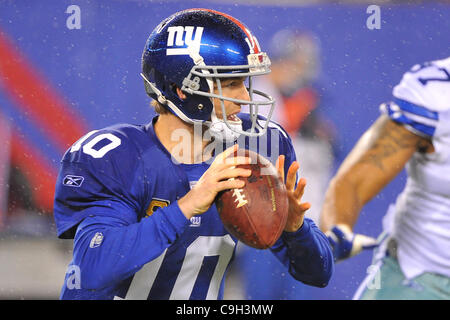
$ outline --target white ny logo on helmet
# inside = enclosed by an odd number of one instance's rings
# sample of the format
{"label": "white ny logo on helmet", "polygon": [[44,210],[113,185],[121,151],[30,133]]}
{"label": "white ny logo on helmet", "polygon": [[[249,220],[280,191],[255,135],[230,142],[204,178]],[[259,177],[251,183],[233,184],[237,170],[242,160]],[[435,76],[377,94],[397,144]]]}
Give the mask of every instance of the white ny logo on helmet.
{"label": "white ny logo on helmet", "polygon": [[177,46],[179,47],[187,45],[187,48],[168,48],[166,51],[166,55],[188,55],[192,53],[199,53],[202,34],[204,27],[184,26],[172,26],[167,29],[168,34],[167,47]]}

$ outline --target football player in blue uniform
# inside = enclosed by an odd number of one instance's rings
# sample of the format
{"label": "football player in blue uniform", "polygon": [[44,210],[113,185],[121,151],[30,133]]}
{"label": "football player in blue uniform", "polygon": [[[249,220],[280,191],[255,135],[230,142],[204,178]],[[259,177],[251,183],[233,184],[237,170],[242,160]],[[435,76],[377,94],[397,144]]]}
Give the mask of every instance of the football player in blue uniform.
{"label": "football player in blue uniform", "polygon": [[[251,77],[269,73],[270,61],[248,28],[231,16],[208,9],[191,9],[176,13],[160,23],[149,36],[142,57],[142,75],[147,93],[152,97],[157,116],[147,125],[121,124],[90,132],[75,143],[63,157],[56,187],[54,214],[59,238],[74,238],[73,258],[68,267],[60,299],[222,299],[225,274],[234,254],[237,240],[225,230],[213,202],[219,191],[244,187],[239,177],[250,176],[250,170],[235,167],[248,162],[248,158],[238,156],[232,161],[223,161],[227,156],[243,148],[252,149],[273,160],[285,180],[289,198],[289,216],[284,232],[271,250],[294,278],[312,286],[325,287],[333,271],[333,259],[327,238],[310,219],[303,217],[310,204],[301,202],[305,179],[296,180],[299,167],[288,135],[277,125],[258,115],[258,108],[267,107],[272,114],[274,103],[271,97],[252,88]],[[238,113],[243,104],[250,105],[249,114]],[[253,100],[253,95],[260,95],[263,99]]]}

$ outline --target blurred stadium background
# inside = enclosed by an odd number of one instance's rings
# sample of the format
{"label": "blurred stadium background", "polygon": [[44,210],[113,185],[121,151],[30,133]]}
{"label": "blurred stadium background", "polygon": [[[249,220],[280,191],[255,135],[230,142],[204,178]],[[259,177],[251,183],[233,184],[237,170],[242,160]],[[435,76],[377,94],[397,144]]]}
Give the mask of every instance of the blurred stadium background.
{"label": "blurred stadium background", "polygon": [[[450,5],[448,1],[361,1],[279,0],[211,1],[65,0],[0,0],[0,299],[57,299],[67,265],[71,257],[71,241],[57,239],[52,214],[54,186],[60,158],[70,145],[90,130],[121,122],[140,123],[149,121],[153,115],[140,76],[140,55],[149,33],[165,17],[177,11],[192,7],[204,7],[226,12],[245,22],[256,35],[263,49],[268,47],[272,36],[282,29],[294,29],[311,33],[320,45],[320,74],[314,84],[321,102],[321,110],[335,127],[333,169],[339,164],[361,134],[377,116],[379,103],[390,99],[392,87],[398,82],[402,74],[414,64],[450,56]],[[371,260],[370,251],[337,265],[332,281],[325,289],[296,287],[297,293],[280,294],[279,299],[350,299],[366,272]],[[402,174],[365,208],[356,227],[357,231],[376,237],[381,230],[381,218],[405,182]],[[262,283],[248,290],[264,290],[265,283],[285,278],[285,272],[279,269],[266,252],[257,252],[253,264],[274,265],[269,274],[259,273],[255,267],[253,277]],[[370,15],[365,9],[374,4],[381,8],[381,29],[367,29],[366,22]],[[69,29],[65,23],[70,15],[65,10],[71,5],[78,5],[81,11],[81,29]],[[227,298],[253,298],[262,297],[243,292],[231,280]]]}

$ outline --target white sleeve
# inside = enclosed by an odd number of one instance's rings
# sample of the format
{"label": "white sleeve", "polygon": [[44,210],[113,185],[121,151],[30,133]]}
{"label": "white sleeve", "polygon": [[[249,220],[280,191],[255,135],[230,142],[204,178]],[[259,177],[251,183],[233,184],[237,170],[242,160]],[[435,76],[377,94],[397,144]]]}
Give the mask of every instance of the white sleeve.
{"label": "white sleeve", "polygon": [[394,100],[381,105],[379,109],[393,120],[406,126],[406,128],[419,135],[430,138],[434,136],[441,113],[450,110],[450,57],[446,59],[427,63],[420,65],[416,65],[409,71],[404,74],[400,83],[394,87],[393,92]]}

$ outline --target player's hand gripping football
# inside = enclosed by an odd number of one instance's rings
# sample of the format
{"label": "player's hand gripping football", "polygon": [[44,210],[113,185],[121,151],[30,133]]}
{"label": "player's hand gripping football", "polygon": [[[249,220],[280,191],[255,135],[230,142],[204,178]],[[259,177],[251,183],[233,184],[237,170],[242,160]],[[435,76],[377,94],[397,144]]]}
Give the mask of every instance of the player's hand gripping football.
{"label": "player's hand gripping football", "polygon": [[203,213],[209,209],[218,193],[224,190],[231,189],[236,189],[243,188],[245,184],[244,180],[239,180],[238,177],[249,177],[251,174],[251,170],[242,168],[235,167],[242,164],[250,164],[251,159],[243,156],[228,157],[238,150],[238,145],[234,145],[217,156],[208,169],[204,173],[195,185],[185,196],[178,200],[178,205],[185,216],[189,219],[193,216]]}
{"label": "player's hand gripping football", "polygon": [[343,224],[339,224],[334,226],[331,230],[327,231],[326,234],[328,238],[332,248],[335,261],[338,262],[351,257],[361,252],[366,249],[371,249],[377,246],[378,244],[376,239],[371,237],[366,236],[361,234],[357,234],[353,233],[350,227]]}
{"label": "player's hand gripping football", "polygon": [[[294,232],[298,230],[303,224],[304,216],[305,213],[311,206],[309,202],[301,202],[303,196],[306,184],[306,180],[302,178],[297,182],[297,187],[295,187],[296,179],[296,174],[299,168],[299,165],[297,161],[294,161],[289,168],[287,174],[285,183],[287,191],[289,203],[288,217],[286,225],[284,231],[290,232]],[[284,178],[284,170],[285,156],[281,155],[277,158],[276,167],[280,176]]]}

